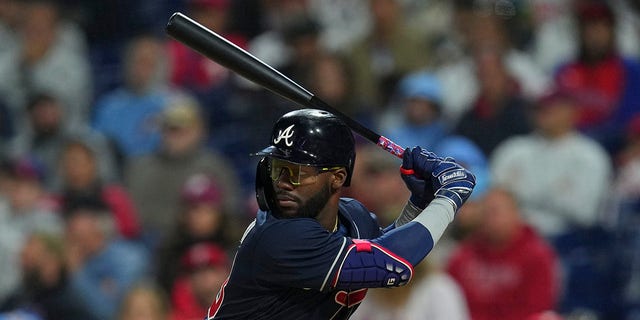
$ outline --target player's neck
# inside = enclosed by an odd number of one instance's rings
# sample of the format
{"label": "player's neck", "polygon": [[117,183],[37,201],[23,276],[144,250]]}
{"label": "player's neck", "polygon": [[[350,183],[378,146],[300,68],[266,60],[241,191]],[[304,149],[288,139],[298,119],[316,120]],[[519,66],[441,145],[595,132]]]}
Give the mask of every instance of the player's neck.
{"label": "player's neck", "polygon": [[338,224],[338,203],[334,203],[331,199],[316,218],[321,225],[330,232],[334,232],[337,228]]}

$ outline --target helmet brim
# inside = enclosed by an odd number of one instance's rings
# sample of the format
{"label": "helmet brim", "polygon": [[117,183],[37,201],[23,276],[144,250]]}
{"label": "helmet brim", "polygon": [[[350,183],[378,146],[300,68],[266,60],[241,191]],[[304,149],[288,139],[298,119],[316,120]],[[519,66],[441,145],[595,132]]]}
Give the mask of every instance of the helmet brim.
{"label": "helmet brim", "polygon": [[286,150],[282,149],[275,146],[269,146],[258,152],[251,154],[251,156],[267,156],[284,160],[295,163],[306,165],[325,165],[316,163],[318,157],[315,155],[310,153],[303,150],[292,149]]}

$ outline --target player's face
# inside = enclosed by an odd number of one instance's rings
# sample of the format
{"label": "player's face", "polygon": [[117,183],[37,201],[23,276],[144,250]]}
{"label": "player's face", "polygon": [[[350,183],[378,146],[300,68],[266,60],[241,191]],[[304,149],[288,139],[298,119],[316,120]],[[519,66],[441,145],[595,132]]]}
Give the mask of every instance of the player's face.
{"label": "player's face", "polygon": [[[333,171],[323,170],[315,167],[305,166],[289,163],[293,166],[284,166],[288,163],[278,160],[283,163],[272,164],[271,170],[271,174],[276,195],[276,200],[281,213],[285,216],[290,217],[308,217],[315,218],[325,206],[327,202],[333,193],[328,179]],[[279,171],[279,175],[274,173]]]}

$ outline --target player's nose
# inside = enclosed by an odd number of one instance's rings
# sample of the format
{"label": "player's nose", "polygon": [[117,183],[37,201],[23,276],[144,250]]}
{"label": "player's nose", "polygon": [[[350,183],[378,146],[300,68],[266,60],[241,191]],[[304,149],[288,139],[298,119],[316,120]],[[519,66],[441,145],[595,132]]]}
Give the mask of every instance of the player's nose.
{"label": "player's nose", "polygon": [[292,190],[296,187],[291,183],[291,176],[289,170],[282,169],[279,174],[277,179],[275,180],[275,184],[279,189],[288,190]]}

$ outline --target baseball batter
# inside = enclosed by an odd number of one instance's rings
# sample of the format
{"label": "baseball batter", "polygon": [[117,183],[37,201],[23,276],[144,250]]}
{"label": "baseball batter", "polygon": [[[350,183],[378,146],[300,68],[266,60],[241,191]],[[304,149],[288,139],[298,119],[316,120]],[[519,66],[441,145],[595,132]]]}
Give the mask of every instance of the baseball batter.
{"label": "baseball batter", "polygon": [[255,220],[245,231],[235,257],[231,272],[208,311],[207,319],[348,319],[365,297],[368,288],[403,286],[411,280],[414,267],[428,254],[471,193],[475,184],[475,176],[451,159],[439,157],[418,147],[406,148],[400,175],[412,193],[409,201],[394,223],[383,230],[379,227],[373,214],[355,199],[340,198],[340,189],[350,184],[355,157],[354,139],[351,130],[335,116],[325,111],[310,109],[288,112],[278,120],[273,128],[270,146],[255,154],[262,157],[257,167],[256,190],[260,210]]}

